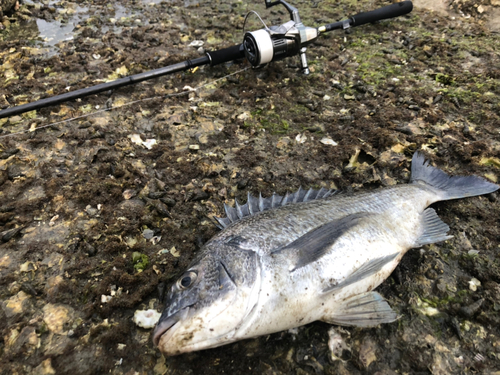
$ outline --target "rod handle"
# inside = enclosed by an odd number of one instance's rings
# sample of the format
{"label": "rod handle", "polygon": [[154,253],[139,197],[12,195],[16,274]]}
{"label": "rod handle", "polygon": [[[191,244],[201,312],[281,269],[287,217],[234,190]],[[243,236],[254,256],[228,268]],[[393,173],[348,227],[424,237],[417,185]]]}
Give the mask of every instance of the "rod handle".
{"label": "rod handle", "polygon": [[212,66],[231,61],[245,57],[243,46],[243,44],[238,44],[240,45],[235,45],[221,50],[208,52],[206,53],[210,60],[210,65]]}
{"label": "rod handle", "polygon": [[396,3],[371,11],[357,14],[351,17],[352,22],[350,26],[353,27],[360,26],[365,24],[374,22],[380,20],[401,16],[409,13],[413,10],[413,5],[411,1],[404,1]]}

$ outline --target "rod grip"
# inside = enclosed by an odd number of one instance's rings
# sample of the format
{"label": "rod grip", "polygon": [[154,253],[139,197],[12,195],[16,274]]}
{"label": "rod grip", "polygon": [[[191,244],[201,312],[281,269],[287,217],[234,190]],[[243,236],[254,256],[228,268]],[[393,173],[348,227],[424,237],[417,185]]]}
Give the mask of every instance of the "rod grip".
{"label": "rod grip", "polygon": [[413,9],[413,5],[411,1],[404,1],[396,3],[375,10],[363,13],[360,13],[351,17],[352,22],[351,27],[361,26],[362,25],[384,19],[396,17],[410,13]]}
{"label": "rod grip", "polygon": [[216,51],[206,52],[210,59],[210,65],[212,66],[231,61],[245,57],[243,46],[242,44],[237,45]]}

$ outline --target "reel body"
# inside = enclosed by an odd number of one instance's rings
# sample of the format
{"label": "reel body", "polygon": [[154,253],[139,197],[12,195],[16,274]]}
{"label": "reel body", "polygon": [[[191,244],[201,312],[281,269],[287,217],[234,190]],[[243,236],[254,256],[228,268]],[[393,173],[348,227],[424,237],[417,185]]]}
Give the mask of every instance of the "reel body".
{"label": "reel body", "polygon": [[301,68],[304,73],[308,73],[307,61],[305,59],[305,47],[308,43],[317,38],[319,34],[317,29],[297,24],[292,20],[280,26],[272,26],[268,29],[262,29],[255,31],[245,33],[243,44],[245,55],[252,66],[256,67],[275,61],[299,54],[304,54],[304,65],[301,58]]}
{"label": "reel body", "polygon": [[305,53],[307,44],[314,40],[319,36],[319,32],[317,28],[309,27],[304,26],[301,21],[297,9],[283,0],[273,2],[266,0],[266,8],[276,5],[281,4],[285,6],[290,14],[291,20],[282,25],[267,27],[256,31],[246,32],[244,36],[243,45],[245,56],[252,66],[256,67],[275,61],[299,54],[301,57],[301,69],[304,74],[309,74],[309,70]]}

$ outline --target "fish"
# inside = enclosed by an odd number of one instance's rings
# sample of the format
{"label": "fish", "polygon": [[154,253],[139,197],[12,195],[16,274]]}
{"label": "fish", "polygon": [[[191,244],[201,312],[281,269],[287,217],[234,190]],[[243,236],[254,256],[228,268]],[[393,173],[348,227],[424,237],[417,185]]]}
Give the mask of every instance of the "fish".
{"label": "fish", "polygon": [[319,190],[300,190],[284,196],[275,194],[267,198],[248,196],[247,204],[241,205],[235,200],[235,207],[225,206],[226,218],[216,218],[222,230],[201,248],[186,271],[173,283],[166,297],[165,307],[153,333],[153,342],[164,355],[168,356],[216,347],[240,340],[273,333],[301,326],[318,320],[341,326],[371,327],[396,321],[398,316],[385,299],[374,289],[387,279],[409,249],[444,241],[453,237],[447,233],[450,229],[430,206],[433,202],[476,196],[494,192],[500,187],[478,176],[451,176],[430,164],[418,150],[412,157],[410,182],[352,194],[337,193],[323,188]]}

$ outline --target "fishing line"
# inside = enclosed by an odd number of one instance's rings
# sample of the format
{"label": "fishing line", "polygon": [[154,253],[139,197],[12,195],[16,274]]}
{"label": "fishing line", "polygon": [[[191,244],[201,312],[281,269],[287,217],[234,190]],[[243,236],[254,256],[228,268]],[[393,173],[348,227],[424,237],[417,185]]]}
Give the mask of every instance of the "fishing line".
{"label": "fishing line", "polygon": [[190,92],[197,91],[205,87],[216,83],[229,77],[243,72],[249,69],[251,67],[246,67],[237,71],[226,75],[222,77],[206,83],[194,88],[190,88],[186,91],[182,91],[178,93],[174,93],[165,95],[146,98],[133,101],[125,103],[120,105],[107,108],[100,110],[87,114],[63,120],[49,124],[38,127],[34,129],[30,129],[4,135],[0,135],[0,139],[36,131],[58,125],[85,118],[113,110],[118,109],[138,103],[143,102],[161,99],[168,99],[168,98],[181,96],[189,94]]}

